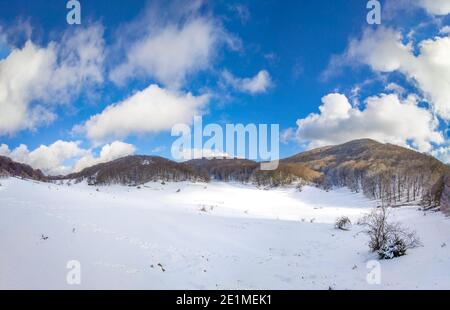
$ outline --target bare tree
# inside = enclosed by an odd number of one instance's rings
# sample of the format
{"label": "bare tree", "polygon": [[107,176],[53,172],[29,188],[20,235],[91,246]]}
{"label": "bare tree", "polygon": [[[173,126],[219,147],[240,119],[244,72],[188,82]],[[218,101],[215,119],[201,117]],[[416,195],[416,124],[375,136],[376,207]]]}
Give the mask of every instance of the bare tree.
{"label": "bare tree", "polygon": [[390,259],[401,256],[406,255],[407,250],[421,245],[420,241],[415,232],[413,231],[409,231],[403,227],[398,223],[389,221],[389,215],[387,207],[383,205],[361,219],[359,223],[365,227],[364,231],[369,237],[369,247],[372,252],[377,252],[381,259]]}

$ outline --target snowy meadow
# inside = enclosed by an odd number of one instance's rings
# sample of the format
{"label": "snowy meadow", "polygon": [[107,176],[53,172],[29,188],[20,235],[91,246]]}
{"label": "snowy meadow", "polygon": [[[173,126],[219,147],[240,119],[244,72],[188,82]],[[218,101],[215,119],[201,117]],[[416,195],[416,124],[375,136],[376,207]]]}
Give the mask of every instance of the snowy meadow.
{"label": "snowy meadow", "polygon": [[[416,231],[421,240],[422,246],[409,250],[407,255],[390,260],[380,260],[368,247],[369,240],[362,227],[356,224],[361,217],[375,209],[378,203],[344,189],[338,189],[327,192],[314,187],[305,187],[300,191],[294,187],[267,189],[235,183],[168,183],[152,182],[138,187],[110,186],[97,187],[84,184],[53,184],[9,178],[0,180],[0,289],[331,289],[450,289],[450,220],[438,212],[424,212],[413,206],[391,209],[391,216],[405,226]],[[354,223],[348,231],[335,229],[335,220],[345,215]],[[79,263],[79,283],[68,282],[73,260]],[[379,282],[369,281],[375,267]]]}

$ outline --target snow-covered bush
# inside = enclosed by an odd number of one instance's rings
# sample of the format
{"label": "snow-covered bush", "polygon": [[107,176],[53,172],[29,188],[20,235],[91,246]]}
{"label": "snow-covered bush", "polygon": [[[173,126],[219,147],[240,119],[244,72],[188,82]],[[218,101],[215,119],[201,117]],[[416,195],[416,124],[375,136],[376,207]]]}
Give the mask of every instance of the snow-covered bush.
{"label": "snow-covered bush", "polygon": [[422,245],[419,239],[414,231],[409,231],[401,226],[398,222],[393,224],[387,224],[387,238],[385,242],[381,248],[377,252],[381,259],[390,259],[406,255],[407,250]]}
{"label": "snow-covered bush", "polygon": [[335,224],[336,229],[345,230],[350,230],[352,224],[350,219],[346,216],[342,216],[342,217],[337,218]]}
{"label": "snow-covered bush", "polygon": [[398,223],[392,223],[388,221],[388,213],[386,208],[382,207],[365,216],[359,223],[367,228],[364,232],[370,237],[369,246],[372,252],[377,252],[381,259],[390,259],[406,255],[407,250],[419,246],[420,242],[415,232],[409,231]]}
{"label": "snow-covered bush", "polygon": [[403,240],[397,236],[393,236],[388,238],[388,239],[382,248],[378,250],[378,252],[380,259],[390,259],[401,256],[406,255],[407,247],[407,246]]}

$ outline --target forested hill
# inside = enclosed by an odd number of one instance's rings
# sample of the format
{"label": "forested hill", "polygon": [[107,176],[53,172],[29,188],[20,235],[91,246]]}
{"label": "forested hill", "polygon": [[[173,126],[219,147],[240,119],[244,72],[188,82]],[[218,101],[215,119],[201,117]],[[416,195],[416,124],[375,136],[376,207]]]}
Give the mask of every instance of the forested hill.
{"label": "forested hill", "polygon": [[138,185],[153,181],[185,181],[189,180],[194,181],[208,181],[208,176],[199,173],[187,164],[175,162],[161,157],[153,156],[128,156],[113,161],[96,165],[85,169],[80,172],[71,174],[63,177],[56,177],[52,179],[69,179],[77,181],[87,180],[90,185],[107,185],[111,184]]}
{"label": "forested hill", "polygon": [[286,163],[300,163],[316,171],[323,173],[322,186],[329,188],[333,186],[345,186],[355,191],[361,191],[370,198],[382,199],[387,203],[394,204],[413,202],[419,200],[424,196],[431,195],[433,186],[442,179],[442,177],[450,172],[449,167],[430,155],[423,154],[410,149],[390,144],[384,144],[368,139],[350,141],[341,145],[324,147],[301,153],[282,161]]}
{"label": "forested hill", "polygon": [[0,177],[14,176],[28,179],[32,179],[41,181],[45,181],[47,179],[44,175],[40,170],[36,170],[29,166],[24,164],[19,163],[12,161],[9,157],[0,156]]}

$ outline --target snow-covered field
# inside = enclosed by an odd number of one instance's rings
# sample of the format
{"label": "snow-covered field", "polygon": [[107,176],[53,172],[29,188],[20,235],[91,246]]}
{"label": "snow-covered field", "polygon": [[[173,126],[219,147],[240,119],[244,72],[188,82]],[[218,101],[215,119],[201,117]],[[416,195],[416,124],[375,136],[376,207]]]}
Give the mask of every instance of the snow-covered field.
{"label": "snow-covered field", "polygon": [[[374,207],[376,203],[343,189],[327,192],[309,186],[300,193],[293,188],[263,190],[250,186],[235,184],[150,183],[140,188],[119,186],[101,187],[90,187],[84,184],[66,186],[11,179],[0,179],[0,289],[329,289],[450,289],[450,220],[439,213],[423,213],[412,207],[392,210],[396,219],[417,231],[424,246],[410,251],[407,256],[392,260],[381,261],[381,285],[369,284],[366,279],[368,273],[367,262],[376,259],[376,255],[368,252],[367,238],[355,224],[350,232],[334,229],[334,221],[338,216],[347,215],[354,222]],[[68,273],[67,261],[78,260],[81,265],[81,285],[70,285],[65,281]]]}

